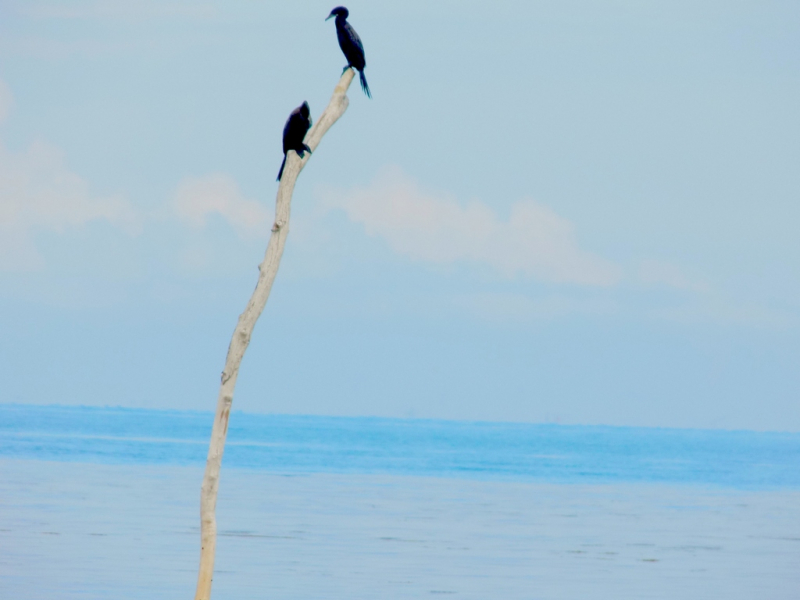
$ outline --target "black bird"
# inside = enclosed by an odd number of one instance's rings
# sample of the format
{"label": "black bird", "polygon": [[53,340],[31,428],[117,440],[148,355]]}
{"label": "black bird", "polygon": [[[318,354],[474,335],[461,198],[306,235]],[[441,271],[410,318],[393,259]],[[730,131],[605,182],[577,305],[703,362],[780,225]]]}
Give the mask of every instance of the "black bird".
{"label": "black bird", "polygon": [[286,155],[289,150],[293,150],[302,158],[307,150],[311,154],[311,149],[304,142],[305,136],[311,126],[312,122],[308,103],[304,101],[302,105],[294,109],[291,113],[285,125],[283,133],[283,148],[284,158],[278,174],[277,181],[281,179],[286,161]]}
{"label": "black bird", "polygon": [[338,41],[341,49],[349,63],[343,71],[351,67],[359,71],[361,87],[366,95],[371,99],[371,94],[364,73],[364,69],[366,64],[364,50],[362,42],[360,38],[352,26],[346,20],[349,15],[349,10],[342,5],[333,9],[330,14],[326,19],[327,20],[335,16],[335,21]]}

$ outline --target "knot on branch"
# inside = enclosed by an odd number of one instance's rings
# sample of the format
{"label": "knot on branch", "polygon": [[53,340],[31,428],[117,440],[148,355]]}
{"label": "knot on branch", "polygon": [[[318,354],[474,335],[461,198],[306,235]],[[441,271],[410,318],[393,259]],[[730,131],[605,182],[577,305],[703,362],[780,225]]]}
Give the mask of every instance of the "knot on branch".
{"label": "knot on branch", "polygon": [[274,233],[280,231],[278,230],[282,229],[285,224],[285,221],[281,220],[276,220],[274,223],[271,231]]}

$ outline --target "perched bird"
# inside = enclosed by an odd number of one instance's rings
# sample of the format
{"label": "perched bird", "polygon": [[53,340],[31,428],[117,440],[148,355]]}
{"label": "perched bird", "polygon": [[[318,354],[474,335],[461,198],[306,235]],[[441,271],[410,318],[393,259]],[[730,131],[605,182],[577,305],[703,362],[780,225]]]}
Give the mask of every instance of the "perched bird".
{"label": "perched bird", "polygon": [[293,150],[302,158],[307,150],[311,154],[311,149],[304,142],[305,136],[311,126],[310,109],[308,103],[304,101],[302,105],[294,109],[291,113],[285,125],[283,133],[283,149],[284,157],[277,179],[280,182],[286,162],[286,155],[289,150]]}
{"label": "perched bird", "polygon": [[362,42],[360,38],[352,26],[346,20],[349,15],[349,10],[342,5],[333,9],[330,14],[326,19],[327,20],[335,16],[335,23],[337,32],[337,36],[340,47],[348,61],[348,65],[343,69],[345,70],[351,67],[359,71],[361,87],[366,95],[371,99],[371,94],[364,73],[364,69],[366,64],[364,50]]}

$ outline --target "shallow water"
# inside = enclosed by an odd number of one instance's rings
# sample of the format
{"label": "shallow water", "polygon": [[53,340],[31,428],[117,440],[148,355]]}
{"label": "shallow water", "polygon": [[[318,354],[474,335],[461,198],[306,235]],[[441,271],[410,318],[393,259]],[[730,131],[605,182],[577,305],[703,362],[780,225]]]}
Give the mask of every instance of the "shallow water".
{"label": "shallow water", "polygon": [[[473,599],[787,599],[800,597],[800,434],[339,418],[232,414],[218,505],[219,536],[214,598],[335,599],[416,598],[442,595]],[[194,412],[0,405],[0,599],[169,599],[193,596],[199,552],[199,490],[212,415]]]}
{"label": "shallow water", "polygon": [[[796,599],[800,590],[800,491],[749,491],[656,484],[579,485],[380,475],[314,474],[291,476],[244,469],[227,469],[223,472],[218,510],[220,532],[214,594],[218,599],[415,598],[445,595],[462,598],[544,599],[591,598],[638,599]],[[201,467],[80,464],[4,459],[0,461],[0,598],[19,599],[169,599],[193,595],[199,547],[198,500]]]}

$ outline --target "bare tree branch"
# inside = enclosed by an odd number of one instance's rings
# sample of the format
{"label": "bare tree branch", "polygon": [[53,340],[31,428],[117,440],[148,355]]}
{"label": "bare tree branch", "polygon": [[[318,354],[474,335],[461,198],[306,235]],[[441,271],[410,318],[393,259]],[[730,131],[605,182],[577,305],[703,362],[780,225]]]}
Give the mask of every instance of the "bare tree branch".
{"label": "bare tree branch", "polygon": [[[296,180],[310,157],[309,153],[302,159],[291,149],[286,156],[286,163],[277,194],[275,219],[265,256],[259,268],[260,272],[256,287],[244,311],[240,316],[232,337],[222,375],[215,418],[210,441],[206,467],[201,490],[201,555],[195,600],[210,600],[216,542],[216,521],[215,514],[220,472],[234,390],[241,361],[248,346],[255,325],[265,306],[278,270],[289,228],[290,204]],[[348,69],[343,74],[334,91],[328,106],[304,139],[312,151],[316,149],[325,133],[345,112],[349,103],[346,93],[354,77],[354,69]]]}

